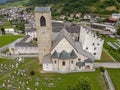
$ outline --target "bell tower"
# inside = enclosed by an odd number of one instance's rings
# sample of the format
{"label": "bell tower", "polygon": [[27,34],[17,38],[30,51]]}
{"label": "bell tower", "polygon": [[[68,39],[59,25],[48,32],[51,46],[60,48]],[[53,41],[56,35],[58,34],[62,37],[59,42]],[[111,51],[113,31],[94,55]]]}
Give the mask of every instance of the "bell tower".
{"label": "bell tower", "polygon": [[51,44],[51,37],[52,31],[51,18],[51,14],[50,7],[36,7],[35,10],[35,21],[37,34],[38,44],[38,48],[39,58],[39,62],[41,65],[44,56],[48,54],[50,54]]}

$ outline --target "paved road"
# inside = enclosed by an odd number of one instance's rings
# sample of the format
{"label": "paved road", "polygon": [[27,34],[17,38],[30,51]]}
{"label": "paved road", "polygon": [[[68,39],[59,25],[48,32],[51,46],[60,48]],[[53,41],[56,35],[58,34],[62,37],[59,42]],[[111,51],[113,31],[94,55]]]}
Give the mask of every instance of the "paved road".
{"label": "paved road", "polygon": [[14,57],[12,58],[21,57],[32,57],[30,58],[34,57],[38,57],[38,54],[34,54],[36,55],[11,55],[7,57]]}
{"label": "paved road", "polygon": [[104,67],[107,68],[120,68],[120,63],[118,62],[114,62],[116,63],[96,63],[92,64],[94,65],[94,68]]}

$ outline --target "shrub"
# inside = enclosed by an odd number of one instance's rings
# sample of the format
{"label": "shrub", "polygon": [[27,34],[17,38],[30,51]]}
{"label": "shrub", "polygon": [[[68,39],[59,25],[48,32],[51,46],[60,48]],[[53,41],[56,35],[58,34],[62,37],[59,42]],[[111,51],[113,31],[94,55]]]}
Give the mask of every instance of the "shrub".
{"label": "shrub", "polygon": [[101,67],[99,68],[101,72],[104,72],[105,70],[105,68],[103,67]]}

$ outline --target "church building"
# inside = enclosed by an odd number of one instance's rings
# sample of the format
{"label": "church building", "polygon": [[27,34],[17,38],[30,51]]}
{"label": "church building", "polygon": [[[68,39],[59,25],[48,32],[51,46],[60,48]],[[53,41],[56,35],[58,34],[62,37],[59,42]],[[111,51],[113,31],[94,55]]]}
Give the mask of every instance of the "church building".
{"label": "church building", "polygon": [[42,64],[43,71],[50,72],[69,72],[82,71],[86,71],[93,70],[93,63],[95,59],[100,59],[102,51],[102,49],[104,41],[96,36],[97,35],[93,33],[89,30],[84,27],[80,27],[79,30],[80,28],[79,36],[75,36],[77,35],[71,33],[66,26],[64,26],[58,31],[60,32],[53,32],[54,28],[52,25],[51,14],[50,7],[36,7],[35,10],[35,18],[36,28],[38,43],[39,62],[41,64]]}

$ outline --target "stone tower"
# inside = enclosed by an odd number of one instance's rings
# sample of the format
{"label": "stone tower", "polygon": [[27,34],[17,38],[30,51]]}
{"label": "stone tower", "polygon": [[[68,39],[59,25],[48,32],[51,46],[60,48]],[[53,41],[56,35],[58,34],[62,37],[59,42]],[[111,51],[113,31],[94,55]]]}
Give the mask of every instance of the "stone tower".
{"label": "stone tower", "polygon": [[35,20],[37,33],[38,43],[39,57],[39,62],[41,65],[44,56],[48,54],[50,54],[51,44],[51,37],[52,31],[51,18],[51,14],[50,7],[36,7],[35,10]]}

